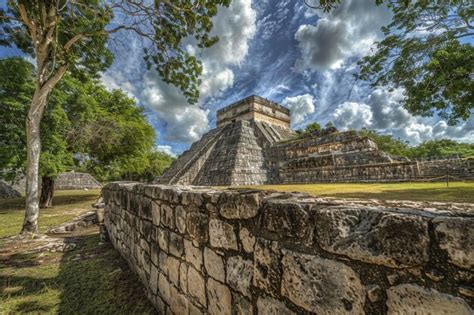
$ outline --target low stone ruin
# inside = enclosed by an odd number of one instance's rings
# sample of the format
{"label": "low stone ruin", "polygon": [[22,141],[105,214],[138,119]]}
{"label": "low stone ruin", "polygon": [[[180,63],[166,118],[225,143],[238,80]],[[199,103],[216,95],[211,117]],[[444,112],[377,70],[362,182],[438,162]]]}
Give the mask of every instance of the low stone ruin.
{"label": "low stone ruin", "polygon": [[4,181],[2,180],[0,180],[0,199],[16,198],[21,197],[21,193],[13,187]]}
{"label": "low stone ruin", "polygon": [[161,314],[445,314],[474,314],[474,204],[401,202],[342,200],[312,197],[304,194],[249,190],[219,190],[203,187],[150,185],[134,183],[111,183],[104,187],[105,223],[111,241],[139,277],[150,300]]}
{"label": "low stone ruin", "polygon": [[60,174],[55,181],[55,189],[60,190],[71,190],[92,189],[100,189],[103,185],[98,181],[91,175],[87,173],[83,173],[77,172],[71,171],[73,172],[65,172]]}

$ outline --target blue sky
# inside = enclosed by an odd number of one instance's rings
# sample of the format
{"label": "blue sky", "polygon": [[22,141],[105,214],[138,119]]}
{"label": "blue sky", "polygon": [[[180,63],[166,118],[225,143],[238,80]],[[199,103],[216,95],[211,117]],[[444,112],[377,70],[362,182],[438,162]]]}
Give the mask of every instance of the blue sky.
{"label": "blue sky", "polygon": [[[313,121],[323,124],[331,120],[341,130],[366,127],[401,138],[415,144],[421,141],[436,138],[451,138],[462,141],[474,142],[474,118],[453,127],[438,117],[429,118],[413,117],[401,105],[403,90],[390,91],[383,87],[372,89],[364,82],[355,82],[353,75],[357,70],[356,62],[372,48],[374,42],[382,38],[380,27],[390,21],[391,13],[383,7],[376,7],[373,0],[345,0],[339,8],[327,14],[308,8],[299,0],[272,1],[268,0],[234,0],[229,8],[222,8],[214,19],[214,33],[220,37],[219,43],[208,49],[197,51],[190,45],[186,48],[202,59],[204,70],[202,78],[200,102],[196,105],[189,105],[177,89],[164,83],[155,72],[147,71],[141,56],[143,44],[140,39],[126,33],[116,34],[123,40],[110,42],[110,46],[116,55],[114,64],[101,78],[108,88],[120,88],[136,99],[138,104],[146,109],[146,115],[157,132],[156,146],[177,155],[186,149],[204,133],[215,127],[215,114],[216,110],[251,94],[257,94],[291,108],[293,128],[300,128]],[[19,52],[2,49],[0,53],[2,57]]]}

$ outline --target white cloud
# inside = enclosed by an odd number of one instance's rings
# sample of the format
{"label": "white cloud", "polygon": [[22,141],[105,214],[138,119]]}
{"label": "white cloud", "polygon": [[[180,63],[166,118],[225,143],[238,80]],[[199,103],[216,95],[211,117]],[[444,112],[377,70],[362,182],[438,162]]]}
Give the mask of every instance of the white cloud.
{"label": "white cloud", "polygon": [[161,151],[173,157],[176,157],[176,155],[173,151],[171,146],[167,145],[157,145],[156,149],[159,151]]}
{"label": "white cloud", "polygon": [[339,128],[344,130],[351,129],[359,129],[363,127],[370,127],[372,124],[373,115],[371,109],[369,105],[363,103],[351,102],[344,102],[337,107],[332,115],[333,123]]}
{"label": "white cloud", "polygon": [[429,118],[411,115],[407,110],[403,108],[402,103],[404,97],[402,88],[391,91],[381,88],[374,90],[363,102],[345,102],[338,105],[331,116],[336,126],[342,130],[353,129],[360,129],[364,127],[375,130],[384,134],[390,134],[397,138],[407,140],[412,144],[416,144],[428,140],[445,138],[449,138],[465,142],[474,142],[474,116],[467,121],[455,126],[449,126],[446,121],[431,117]]}
{"label": "white cloud", "polygon": [[305,94],[292,97],[286,97],[282,102],[282,104],[290,109],[291,119],[292,125],[297,125],[304,121],[307,116],[315,111],[314,100],[313,96],[309,94]]}
{"label": "white cloud", "polygon": [[296,40],[298,41],[302,57],[297,63],[297,67],[301,69],[310,69],[314,70],[335,69],[340,67],[347,58],[354,56],[361,56],[368,54],[373,43],[381,36],[380,27],[390,22],[391,16],[391,12],[384,6],[375,6],[373,0],[348,0],[342,2],[340,6],[329,13],[318,12],[319,18],[315,25],[304,24],[300,26],[295,35]]}
{"label": "white cloud", "polygon": [[[227,8],[222,8],[213,20],[215,25],[211,34],[219,36],[219,43],[201,52],[191,45],[187,45],[187,51],[196,53],[203,65],[203,73],[201,77],[200,94],[200,106],[211,97],[216,97],[234,84],[234,73],[230,67],[240,65],[248,53],[248,42],[255,34],[255,29],[256,12],[252,9],[250,0],[236,0]],[[165,121],[165,137],[168,141],[188,143],[199,140],[203,133],[209,130],[208,110],[202,108],[198,105],[189,105],[178,89],[163,82],[156,72],[149,72],[144,76],[142,96],[143,103],[155,110],[160,118]]]}

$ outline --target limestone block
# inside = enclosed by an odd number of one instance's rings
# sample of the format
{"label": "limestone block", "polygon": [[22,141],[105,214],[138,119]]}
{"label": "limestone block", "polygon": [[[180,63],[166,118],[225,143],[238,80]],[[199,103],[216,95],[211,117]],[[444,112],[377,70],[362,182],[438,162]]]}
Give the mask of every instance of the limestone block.
{"label": "limestone block", "polygon": [[183,239],[180,235],[173,232],[170,232],[169,247],[169,253],[177,257],[181,257],[183,254],[184,250]]}
{"label": "limestone block", "polygon": [[152,227],[153,227],[152,223],[149,221],[141,220],[140,223],[140,232],[143,237],[144,238],[149,241],[151,238],[152,233],[153,229]]}
{"label": "limestone block", "polygon": [[210,242],[211,246],[221,248],[237,250],[238,249],[237,244],[237,239],[234,230],[233,226],[223,221],[215,219],[211,219],[209,223],[209,230]]}
{"label": "limestone block", "polygon": [[166,275],[168,275],[168,266],[167,262],[168,256],[165,252],[160,252],[159,255],[159,261],[158,268],[159,266],[159,271]]}
{"label": "limestone block", "polygon": [[161,215],[161,208],[159,204],[157,202],[153,201],[152,204],[151,212],[152,216],[152,220],[153,224],[157,226],[160,225]]}
{"label": "limestone block", "polygon": [[174,228],[174,213],[173,208],[165,204],[162,204],[161,207],[161,221],[163,225],[172,229]]}
{"label": "limestone block", "polygon": [[232,294],[233,304],[233,310],[235,314],[236,315],[253,315],[253,307],[250,301],[243,296],[239,294],[234,293]]}
{"label": "limestone block", "polygon": [[206,298],[205,281],[203,277],[197,270],[190,266],[188,269],[187,277],[188,281],[188,290],[189,294],[196,298],[199,303],[205,307],[206,305]]}
{"label": "limestone block", "polygon": [[447,252],[449,259],[452,263],[462,268],[470,269],[470,270],[474,269],[474,218],[468,217],[456,217],[458,218],[450,217],[439,217],[433,220],[436,238],[439,244],[439,247]]}
{"label": "limestone block", "polygon": [[251,297],[250,291],[250,287],[252,282],[253,270],[253,262],[249,260],[245,260],[240,256],[233,256],[227,259],[227,265],[226,282],[229,286],[235,290],[240,292],[246,296]]}
{"label": "limestone block", "polygon": [[273,242],[262,239],[258,239],[255,245],[254,258],[254,286],[255,286],[264,290],[269,294],[275,296],[279,295],[281,278],[281,251],[276,242]]}
{"label": "limestone block", "polygon": [[180,261],[172,256],[168,256],[167,261],[168,276],[170,281],[176,286],[179,286],[179,275]]}
{"label": "limestone block", "polygon": [[186,261],[194,266],[197,270],[201,270],[201,268],[203,260],[201,249],[193,245],[192,242],[185,239],[184,242],[185,253],[185,257]]}
{"label": "limestone block", "polygon": [[156,266],[160,265],[159,264],[159,254],[160,250],[158,244],[154,242],[151,242],[150,245],[150,251],[151,251],[150,255],[152,263]]}
{"label": "limestone block", "polygon": [[429,244],[428,225],[425,218],[418,216],[378,211],[377,210],[328,208],[319,211],[315,214],[316,234],[316,240],[323,249],[336,254],[344,255],[350,258],[370,263],[374,263],[396,268],[412,267],[425,263],[429,260],[428,253]]}
{"label": "limestone block", "polygon": [[255,238],[247,228],[241,228],[239,232],[239,237],[242,244],[242,246],[245,252],[250,253],[252,253],[254,251],[254,247],[256,239]]}
{"label": "limestone block", "polygon": [[205,244],[208,240],[208,217],[201,213],[192,212],[187,214],[186,223],[187,229],[189,234],[192,239],[200,244]]}
{"label": "limestone block", "polygon": [[388,289],[387,292],[387,299],[388,315],[409,314],[409,315],[422,314],[442,314],[471,315],[473,314],[473,310],[463,299],[446,294],[441,293],[433,289],[429,290],[413,284],[402,284]]}
{"label": "limestone block", "polygon": [[283,302],[269,297],[259,297],[257,301],[257,310],[258,310],[257,314],[260,315],[290,315],[297,314],[295,313],[289,309],[287,307]]}
{"label": "limestone block", "polygon": [[175,288],[172,284],[170,287],[171,301],[170,305],[171,311],[175,314],[188,314],[188,301],[185,296],[180,293],[179,292],[176,287]]}
{"label": "limestone block", "polygon": [[231,193],[227,192],[220,195],[218,206],[219,204],[219,211],[222,216],[228,219],[247,219],[255,217],[258,213],[258,211],[260,204],[260,197],[258,193]]}
{"label": "limestone block", "polygon": [[223,282],[225,281],[225,276],[224,263],[222,257],[217,254],[212,250],[206,247],[204,250],[204,264],[207,272],[209,276],[214,278],[215,279],[220,281]]}
{"label": "limestone block", "polygon": [[157,294],[158,286],[158,277],[159,273],[157,267],[156,267],[153,265],[151,265],[150,274],[149,285],[150,289],[155,295]]}
{"label": "limestone block", "polygon": [[228,287],[218,282],[211,278],[208,278],[207,283],[207,294],[209,303],[207,311],[211,315],[231,315],[232,303],[232,298],[230,290]]}
{"label": "limestone block", "polygon": [[263,215],[261,221],[260,221],[263,228],[271,232],[275,233],[280,237],[285,237],[298,238],[302,239],[304,243],[310,243],[312,239],[313,228],[308,211],[295,201],[279,200],[274,201],[272,200],[263,204]]}
{"label": "limestone block", "polygon": [[161,228],[158,228],[156,231],[157,235],[156,238],[158,242],[160,249],[168,253],[169,249],[169,231],[165,229]]}
{"label": "limestone block", "polygon": [[169,304],[171,303],[170,286],[170,285],[165,275],[161,273],[160,272],[158,279],[158,293],[165,302],[165,303]]}
{"label": "limestone block", "polygon": [[356,273],[345,264],[335,261],[326,259],[322,259],[315,256],[288,251],[284,250],[282,262],[283,271],[281,289],[281,294],[289,298],[292,302],[308,311],[320,314],[360,314],[364,313],[363,307],[365,300],[365,289]]}
{"label": "limestone block", "polygon": [[141,205],[140,210],[140,217],[147,220],[152,220],[152,201],[151,199],[146,197],[142,197],[141,202],[140,200]]}
{"label": "limestone block", "polygon": [[178,206],[175,208],[175,212],[176,226],[178,230],[181,234],[184,234],[186,231],[186,211],[182,206]]}
{"label": "limestone block", "polygon": [[187,278],[188,266],[186,263],[182,263],[180,264],[179,275],[179,286],[184,293],[187,293],[188,291],[188,282]]}

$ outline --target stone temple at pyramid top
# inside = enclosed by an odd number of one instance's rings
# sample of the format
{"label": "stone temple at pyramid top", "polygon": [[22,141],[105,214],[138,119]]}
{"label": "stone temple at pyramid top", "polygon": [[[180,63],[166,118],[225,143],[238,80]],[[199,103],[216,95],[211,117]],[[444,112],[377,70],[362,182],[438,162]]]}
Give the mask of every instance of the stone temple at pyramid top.
{"label": "stone temple at pyramid top", "polygon": [[269,124],[278,126],[285,129],[290,129],[290,110],[276,103],[256,95],[252,95],[243,99],[221,109],[217,111],[217,128],[222,127],[230,123],[240,120],[253,120],[261,122],[265,122]]}

